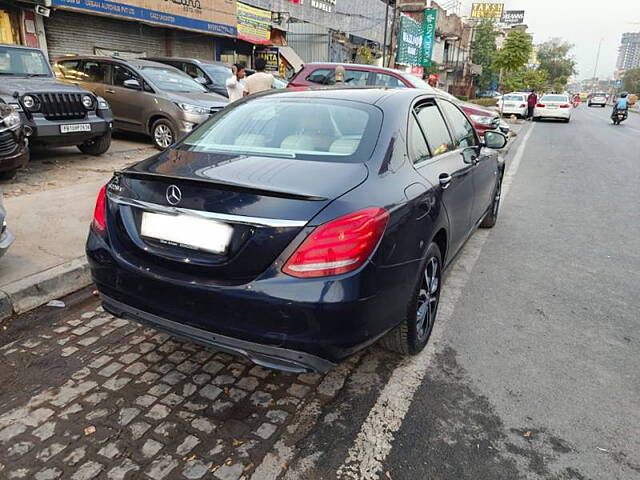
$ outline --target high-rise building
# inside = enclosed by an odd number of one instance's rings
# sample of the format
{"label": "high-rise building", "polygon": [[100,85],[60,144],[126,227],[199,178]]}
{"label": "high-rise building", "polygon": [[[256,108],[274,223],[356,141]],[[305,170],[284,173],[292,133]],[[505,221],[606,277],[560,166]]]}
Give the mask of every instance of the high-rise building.
{"label": "high-rise building", "polygon": [[629,32],[622,35],[621,43],[619,47],[619,51],[617,63],[617,70],[627,70],[640,67],[640,32],[633,33]]}

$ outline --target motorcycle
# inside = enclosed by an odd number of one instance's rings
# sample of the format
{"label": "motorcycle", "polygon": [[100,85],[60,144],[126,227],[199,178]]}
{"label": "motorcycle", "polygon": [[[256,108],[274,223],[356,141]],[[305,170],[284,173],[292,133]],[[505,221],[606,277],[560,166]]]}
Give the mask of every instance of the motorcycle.
{"label": "motorcycle", "polygon": [[627,119],[627,110],[615,109],[612,114],[611,118],[613,122],[614,125],[618,125],[623,121]]}

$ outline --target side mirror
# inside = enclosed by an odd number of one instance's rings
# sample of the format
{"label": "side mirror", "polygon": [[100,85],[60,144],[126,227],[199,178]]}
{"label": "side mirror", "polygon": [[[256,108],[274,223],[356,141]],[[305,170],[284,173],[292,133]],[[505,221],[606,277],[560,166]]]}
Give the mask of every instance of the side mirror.
{"label": "side mirror", "polygon": [[206,86],[209,82],[205,77],[199,76],[200,77],[195,77],[194,80],[198,83],[204,86],[205,84]]}
{"label": "side mirror", "polygon": [[138,80],[136,79],[128,79],[123,82],[123,85],[125,88],[137,90],[141,90],[141,86]]}
{"label": "side mirror", "polygon": [[486,131],[484,135],[484,144],[487,148],[496,149],[500,149],[504,148],[507,144],[507,137],[500,132],[494,131]]}

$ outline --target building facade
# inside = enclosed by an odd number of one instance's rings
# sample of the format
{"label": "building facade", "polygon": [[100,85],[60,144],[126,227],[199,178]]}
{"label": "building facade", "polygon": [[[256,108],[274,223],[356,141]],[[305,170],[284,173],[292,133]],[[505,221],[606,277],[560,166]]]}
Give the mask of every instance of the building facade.
{"label": "building facade", "polygon": [[617,70],[622,71],[640,67],[640,32],[633,33],[629,32],[622,35],[621,43],[619,47],[619,52],[617,62]]}

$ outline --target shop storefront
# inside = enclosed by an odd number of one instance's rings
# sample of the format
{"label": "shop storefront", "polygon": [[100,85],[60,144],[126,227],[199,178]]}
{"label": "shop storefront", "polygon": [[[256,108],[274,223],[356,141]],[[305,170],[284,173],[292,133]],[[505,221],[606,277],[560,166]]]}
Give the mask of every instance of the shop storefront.
{"label": "shop storefront", "polygon": [[111,55],[127,57],[139,57],[150,55],[185,56],[212,60],[218,59],[216,42],[224,42],[236,36],[236,0],[186,0],[179,2],[168,2],[164,0],[123,0],[116,2],[105,0],[52,0],[53,12],[45,21],[45,26],[50,57],[69,54],[98,55]]}
{"label": "shop storefront", "polygon": [[46,48],[44,40],[44,29],[41,15],[36,14],[34,10],[35,2],[20,1],[0,0],[0,43],[24,45],[39,48]]}

